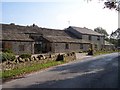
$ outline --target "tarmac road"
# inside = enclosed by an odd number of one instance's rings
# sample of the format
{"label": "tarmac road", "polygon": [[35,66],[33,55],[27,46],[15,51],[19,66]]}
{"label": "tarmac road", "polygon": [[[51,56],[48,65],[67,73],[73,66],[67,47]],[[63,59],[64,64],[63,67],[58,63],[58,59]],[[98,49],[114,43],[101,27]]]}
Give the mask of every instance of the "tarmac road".
{"label": "tarmac road", "polygon": [[120,61],[118,57],[118,53],[114,53],[110,54],[102,55],[94,57],[89,57],[85,58],[82,60],[78,60],[65,64],[49,68],[48,69],[33,73],[25,76],[21,78],[10,81],[3,84],[3,88],[117,88],[118,86],[118,61]]}

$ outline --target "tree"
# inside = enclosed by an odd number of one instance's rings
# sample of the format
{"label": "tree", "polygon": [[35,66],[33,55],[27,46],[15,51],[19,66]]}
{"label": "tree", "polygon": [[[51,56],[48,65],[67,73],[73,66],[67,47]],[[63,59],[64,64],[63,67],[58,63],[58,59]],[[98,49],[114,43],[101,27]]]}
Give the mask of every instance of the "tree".
{"label": "tree", "polygon": [[[100,1],[104,1],[104,6],[105,4],[104,8],[113,9],[117,10],[119,14],[120,12],[120,0],[98,0]],[[113,43],[114,44],[115,44],[120,47],[120,29],[119,27],[116,31],[111,33],[110,38],[110,39],[107,40]],[[93,1],[91,0],[84,0],[87,1]]]}
{"label": "tree", "polygon": [[119,28],[114,32],[112,32],[110,36],[115,39],[120,39],[120,28]]}
{"label": "tree", "polygon": [[120,28],[117,29],[117,30],[111,33],[110,37],[110,41],[116,45],[118,47],[120,47]]}
{"label": "tree", "polygon": [[104,35],[106,39],[107,39],[109,35],[106,30],[101,27],[98,27],[93,30],[99,33]]}
{"label": "tree", "polygon": [[[120,0],[98,0],[100,1],[104,1],[104,6],[105,4],[104,8],[114,9],[120,12]],[[85,0],[88,1],[93,1],[91,0]]]}

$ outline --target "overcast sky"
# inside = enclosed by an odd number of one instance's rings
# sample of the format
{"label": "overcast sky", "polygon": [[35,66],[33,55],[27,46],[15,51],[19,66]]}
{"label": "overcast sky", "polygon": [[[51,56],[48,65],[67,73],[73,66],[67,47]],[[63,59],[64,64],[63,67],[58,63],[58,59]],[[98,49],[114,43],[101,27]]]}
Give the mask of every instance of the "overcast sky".
{"label": "overcast sky", "polygon": [[[14,23],[20,25],[31,25],[34,23],[40,27],[43,27],[57,29],[63,29],[68,27],[69,26],[86,27],[92,29],[96,28],[97,27],[101,27],[105,29],[106,29],[109,34],[113,31],[115,31],[118,27],[118,12],[114,10],[104,9],[102,8],[104,7],[103,2],[100,2],[99,4],[99,0],[93,0],[93,1],[88,3],[83,0],[2,0],[2,19],[1,23],[5,23],[9,24],[10,23]],[[24,2],[25,1],[27,2]]]}

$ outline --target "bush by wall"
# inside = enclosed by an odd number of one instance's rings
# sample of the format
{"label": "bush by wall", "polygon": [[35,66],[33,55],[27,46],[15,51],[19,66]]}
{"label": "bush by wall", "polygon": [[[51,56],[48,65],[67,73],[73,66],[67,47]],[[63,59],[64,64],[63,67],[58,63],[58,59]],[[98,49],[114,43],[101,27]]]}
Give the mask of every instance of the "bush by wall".
{"label": "bush by wall", "polygon": [[12,53],[14,52],[10,49],[5,49],[1,52],[8,53]]}
{"label": "bush by wall", "polygon": [[1,54],[0,52],[0,57],[2,61],[3,62],[8,60],[13,61],[15,60],[15,55],[13,53],[3,52]]}
{"label": "bush by wall", "polygon": [[30,58],[31,58],[31,54],[21,54],[19,57],[23,59]]}

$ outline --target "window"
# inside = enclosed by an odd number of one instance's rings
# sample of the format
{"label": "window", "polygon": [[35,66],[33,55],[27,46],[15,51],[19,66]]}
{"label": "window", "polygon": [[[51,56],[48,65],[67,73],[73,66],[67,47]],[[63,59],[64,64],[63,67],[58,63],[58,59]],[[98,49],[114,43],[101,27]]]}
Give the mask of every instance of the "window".
{"label": "window", "polygon": [[66,44],[65,47],[65,49],[69,49],[69,44]]}
{"label": "window", "polygon": [[5,49],[12,49],[12,44],[9,42],[2,42],[2,48]]}
{"label": "window", "polygon": [[97,48],[97,44],[95,44],[95,48]]}
{"label": "window", "polygon": [[91,40],[91,36],[89,34],[89,40]]}
{"label": "window", "polygon": [[52,51],[52,47],[50,46],[49,50]]}
{"label": "window", "polygon": [[83,44],[80,44],[80,49],[83,49]]}
{"label": "window", "polygon": [[80,35],[79,38],[82,39],[82,35]]}
{"label": "window", "polygon": [[100,36],[97,36],[97,40],[100,40]]}
{"label": "window", "polygon": [[19,45],[19,51],[24,51],[25,49],[25,45]]}
{"label": "window", "polygon": [[57,42],[55,45],[58,46]]}

